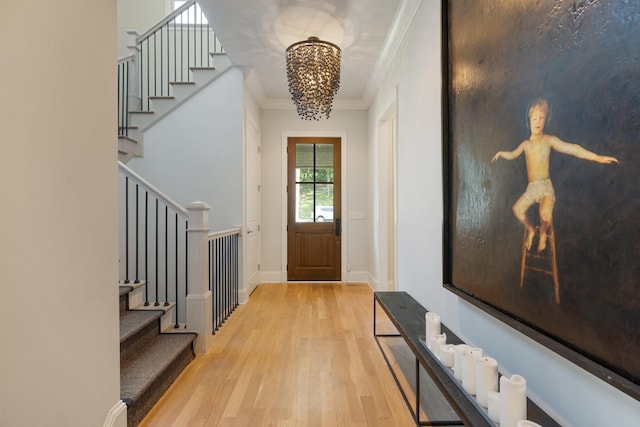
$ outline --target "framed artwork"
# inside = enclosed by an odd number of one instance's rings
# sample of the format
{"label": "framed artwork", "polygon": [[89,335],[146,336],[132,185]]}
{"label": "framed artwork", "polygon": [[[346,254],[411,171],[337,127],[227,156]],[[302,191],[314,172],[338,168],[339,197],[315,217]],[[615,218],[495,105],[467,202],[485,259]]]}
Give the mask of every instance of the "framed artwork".
{"label": "framed artwork", "polygon": [[640,29],[640,2],[604,0],[547,1],[503,0],[491,1],[443,0],[444,147],[445,193],[444,273],[445,287],[632,396],[640,400],[640,286]]}

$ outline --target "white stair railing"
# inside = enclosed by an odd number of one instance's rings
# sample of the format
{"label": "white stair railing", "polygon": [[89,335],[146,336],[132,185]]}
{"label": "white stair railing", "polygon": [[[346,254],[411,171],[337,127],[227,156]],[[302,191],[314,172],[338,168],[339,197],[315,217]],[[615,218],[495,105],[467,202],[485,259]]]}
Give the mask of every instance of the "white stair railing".
{"label": "white stair railing", "polygon": [[[237,305],[239,268],[238,262],[240,229],[219,233],[209,233],[209,206],[201,202],[193,202],[185,209],[157,188],[119,161],[120,183],[120,283],[143,287],[145,306],[163,308],[175,303],[173,318],[174,328],[180,328],[199,333],[194,349],[199,353],[204,353],[211,344],[211,337]],[[211,246],[225,249],[212,256]]]}
{"label": "white stair railing", "polygon": [[152,99],[172,96],[172,85],[176,83],[192,82],[192,71],[214,67],[212,55],[225,53],[221,44],[202,11],[195,0],[189,0],[147,31],[141,35],[134,31],[128,31],[128,44],[131,54],[119,60],[118,71],[118,104],[119,108],[118,119],[119,136],[128,136],[129,111],[149,111]]}

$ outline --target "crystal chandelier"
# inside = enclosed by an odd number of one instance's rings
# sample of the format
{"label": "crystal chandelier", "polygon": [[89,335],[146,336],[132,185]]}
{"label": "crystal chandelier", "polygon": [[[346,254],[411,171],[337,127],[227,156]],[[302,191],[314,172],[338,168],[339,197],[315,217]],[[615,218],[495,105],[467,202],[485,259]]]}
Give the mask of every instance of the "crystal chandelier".
{"label": "crystal chandelier", "polygon": [[286,55],[287,75],[290,92],[298,113],[301,118],[308,120],[319,120],[323,113],[328,119],[332,108],[333,99],[339,88],[340,82],[340,71],[341,49],[333,43],[322,41],[316,37],[309,37],[308,40],[298,42],[291,45],[286,49]]}

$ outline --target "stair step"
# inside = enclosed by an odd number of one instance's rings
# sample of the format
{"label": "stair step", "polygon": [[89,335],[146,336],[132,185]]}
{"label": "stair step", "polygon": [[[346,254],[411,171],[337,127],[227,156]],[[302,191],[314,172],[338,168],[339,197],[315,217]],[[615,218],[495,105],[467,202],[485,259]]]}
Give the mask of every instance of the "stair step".
{"label": "stair step", "polygon": [[195,355],[192,344],[197,334],[189,333],[161,334],[145,347],[144,351],[121,364],[121,398],[128,406],[127,417],[129,426],[136,426],[159,399],[189,363],[194,359]]}
{"label": "stair step", "polygon": [[176,100],[182,101],[190,96],[197,90],[198,86],[196,86],[195,82],[191,81],[173,81],[175,82],[170,82],[172,93]]}
{"label": "stair step", "polygon": [[120,359],[122,363],[135,356],[138,352],[142,351],[156,338],[160,331],[160,325],[159,321],[165,311],[140,311],[134,310],[132,311],[126,311],[120,315]]}
{"label": "stair step", "polygon": [[133,289],[135,289],[131,286],[125,285],[120,285],[119,288],[119,303],[120,311],[121,313],[127,310],[128,306],[127,307],[128,296]]}
{"label": "stair step", "polygon": [[173,96],[150,96],[149,99],[151,102],[151,108],[158,117],[163,116],[176,107],[176,103],[174,102],[176,98]]}
{"label": "stair step", "polygon": [[146,111],[130,111],[130,115],[131,123],[138,128],[143,131],[152,123],[156,120],[155,113],[152,111]]}

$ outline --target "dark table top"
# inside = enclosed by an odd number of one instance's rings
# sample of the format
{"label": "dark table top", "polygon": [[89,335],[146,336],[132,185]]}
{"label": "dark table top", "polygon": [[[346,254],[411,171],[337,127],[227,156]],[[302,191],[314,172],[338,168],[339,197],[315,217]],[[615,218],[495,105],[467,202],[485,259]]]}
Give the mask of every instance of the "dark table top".
{"label": "dark table top", "polygon": [[[425,315],[428,311],[406,292],[374,292],[374,298],[390,319],[398,331],[405,340],[421,364],[456,412],[465,425],[476,427],[496,425],[489,418],[487,410],[478,405],[475,399],[465,392],[461,384],[454,378],[452,370],[444,366],[434,354],[426,349],[420,342],[420,337],[424,340],[425,330]],[[527,398],[527,418],[545,427],[561,426],[532,401]],[[441,328],[446,335],[448,344],[460,344],[464,342],[442,323]]]}

